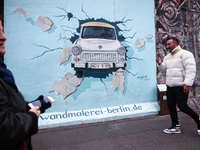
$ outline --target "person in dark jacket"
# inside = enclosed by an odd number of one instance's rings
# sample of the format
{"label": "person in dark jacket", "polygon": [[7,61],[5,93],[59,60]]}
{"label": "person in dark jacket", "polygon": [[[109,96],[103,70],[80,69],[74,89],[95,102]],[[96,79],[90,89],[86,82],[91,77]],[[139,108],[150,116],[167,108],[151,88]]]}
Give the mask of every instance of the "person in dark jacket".
{"label": "person in dark jacket", "polygon": [[38,132],[38,118],[41,113],[39,106],[31,108],[28,106],[28,102],[25,101],[22,95],[19,91],[15,83],[15,81],[11,71],[8,70],[6,66],[2,60],[3,56],[6,52],[4,44],[6,40],[6,36],[4,35],[2,22],[0,18],[0,149],[5,150],[11,150],[26,149],[30,150],[32,149],[31,142],[31,135],[32,135]]}

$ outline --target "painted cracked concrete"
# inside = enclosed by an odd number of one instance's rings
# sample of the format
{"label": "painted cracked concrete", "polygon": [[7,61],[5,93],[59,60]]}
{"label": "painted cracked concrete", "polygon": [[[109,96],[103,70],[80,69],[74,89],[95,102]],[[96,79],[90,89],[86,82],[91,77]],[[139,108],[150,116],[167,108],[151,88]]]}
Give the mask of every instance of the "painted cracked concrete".
{"label": "painted cracked concrete", "polygon": [[[15,77],[17,85],[27,101],[31,101],[41,94],[45,96],[52,96],[56,101],[51,108],[46,111],[48,115],[57,112],[75,111],[84,110],[90,110],[104,108],[109,108],[133,104],[143,103],[143,109],[148,105],[154,112],[158,111],[158,107],[153,107],[152,102],[156,103],[157,100],[155,50],[155,41],[154,37],[155,32],[154,23],[154,0],[145,1],[129,0],[123,2],[114,0],[110,1],[104,0],[100,1],[86,0],[80,0],[79,3],[72,0],[64,1],[42,0],[29,1],[23,0],[7,0],[5,3],[5,23],[4,27],[7,38],[6,44],[7,50],[5,57],[5,61],[8,67],[13,73]],[[114,78],[112,73],[92,74],[86,74],[80,85],[76,87],[76,91],[72,93],[63,101],[62,96],[58,95],[54,92],[49,92],[54,82],[62,78],[63,81],[66,81],[65,74],[70,73],[75,74],[70,62],[70,53],[66,53],[78,36],[80,31],[80,25],[89,21],[100,21],[112,24],[116,29],[118,36],[122,36],[121,42],[127,51],[126,63],[124,88],[115,85],[123,85],[123,83],[113,85],[113,80],[119,80]],[[36,25],[37,16],[47,17],[52,21],[53,25],[48,30],[44,32],[42,28]],[[135,42],[140,38],[144,38],[144,45],[135,48]],[[20,13],[13,12],[17,8],[22,8],[26,14],[26,18]],[[41,124],[51,124],[52,121],[50,116],[49,120],[41,120]],[[88,119],[88,122],[98,116],[101,121],[105,116],[95,115]],[[118,112],[121,117],[127,117],[125,114]],[[149,34],[154,36],[151,38],[145,38]],[[134,115],[135,111],[131,111],[128,115]],[[61,55],[63,49],[65,54]],[[43,17],[40,23],[44,21]],[[66,94],[64,91],[64,98]],[[118,78],[124,78],[122,76]]]}
{"label": "painted cracked concrete", "polygon": [[25,11],[24,12],[23,8],[16,8],[15,7],[14,12],[21,14],[23,17],[27,17],[27,15]]}
{"label": "painted cracked concrete", "polygon": [[44,32],[45,32],[51,29],[51,27],[53,24],[53,23],[48,17],[44,16],[37,16],[36,19],[37,19],[35,23],[38,27],[41,27]]}
{"label": "painted cracked concrete", "polygon": [[123,95],[124,90],[125,76],[125,71],[124,70],[120,68],[121,69],[119,69],[115,72],[113,72],[113,78],[112,83],[114,91],[115,90],[118,88],[119,88],[119,89]]}
{"label": "painted cracked concrete", "polygon": [[84,78],[77,78],[77,76],[76,76],[71,73],[67,73],[64,77],[60,78],[60,80],[55,81],[52,86],[50,90],[48,91],[51,92],[56,92],[56,94],[61,95],[64,100],[67,96],[68,96],[76,91],[78,86],[80,85],[83,79]]}
{"label": "painted cracked concrete", "polygon": [[[54,92],[59,95],[61,95],[63,99],[65,99],[70,95],[75,92],[78,86],[80,86],[81,83],[84,78],[84,75],[82,79],[76,78],[78,77],[72,74],[74,73],[69,72],[63,77],[61,79],[54,82],[49,92]],[[118,71],[112,73],[113,76],[112,83],[114,91],[118,90],[117,89],[118,87],[121,92],[123,95],[124,90],[125,76],[125,71],[121,68],[117,70]],[[67,47],[62,49],[59,60],[60,64],[61,65],[69,60],[69,59],[71,55],[71,48]],[[74,83],[73,85],[70,83]]]}

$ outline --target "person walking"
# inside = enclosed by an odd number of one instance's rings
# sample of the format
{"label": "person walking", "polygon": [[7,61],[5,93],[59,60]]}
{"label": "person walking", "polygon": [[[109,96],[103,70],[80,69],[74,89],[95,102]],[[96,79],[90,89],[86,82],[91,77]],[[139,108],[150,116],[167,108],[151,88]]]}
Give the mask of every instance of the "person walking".
{"label": "person walking", "polygon": [[175,37],[169,37],[171,36],[167,37],[166,42],[167,46],[166,47],[169,52],[169,54],[165,56],[163,62],[162,62],[160,57],[156,57],[156,61],[158,65],[158,69],[162,72],[165,72],[166,76],[166,81],[167,89],[166,93],[167,99],[167,103],[171,119],[172,125],[170,128],[164,129],[164,133],[181,133],[181,132],[176,106],[183,112],[193,118],[197,125],[197,132],[199,136],[200,134],[200,119],[198,114],[192,109],[187,105],[189,91],[191,86],[193,85],[196,74],[196,63],[193,54],[190,52],[181,48],[179,44],[179,40]]}

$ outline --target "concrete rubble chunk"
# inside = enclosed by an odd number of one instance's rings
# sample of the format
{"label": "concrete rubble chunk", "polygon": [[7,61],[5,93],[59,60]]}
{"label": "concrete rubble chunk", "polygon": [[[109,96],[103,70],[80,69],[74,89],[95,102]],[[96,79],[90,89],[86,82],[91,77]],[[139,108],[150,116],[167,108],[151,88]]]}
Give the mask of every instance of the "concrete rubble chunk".
{"label": "concrete rubble chunk", "polygon": [[112,83],[114,91],[118,88],[119,88],[119,89],[123,95],[124,89],[125,75],[125,71],[124,70],[120,68],[121,69],[119,69],[115,72],[113,72],[113,78]]}
{"label": "concrete rubble chunk", "polygon": [[135,43],[135,48],[138,49],[144,46],[145,44],[145,42],[143,38],[138,38]]}
{"label": "concrete rubble chunk", "polygon": [[70,95],[76,91],[78,86],[80,85],[83,79],[84,78],[78,78],[73,74],[69,72],[70,73],[65,74],[65,76],[58,80],[54,82],[52,86],[49,91],[50,92],[54,92],[59,95],[61,95],[63,99],[65,99]]}
{"label": "concrete rubble chunk", "polygon": [[72,55],[71,52],[71,48],[70,47],[66,47],[62,49],[59,60],[61,66],[62,63],[63,65],[63,63],[68,61],[70,56]]}
{"label": "concrete rubble chunk", "polygon": [[24,8],[16,8],[15,7],[14,12],[19,13],[24,17],[27,17],[26,12],[22,9]]}
{"label": "concrete rubble chunk", "polygon": [[152,39],[153,37],[153,35],[151,34],[149,34],[144,38],[148,39]]}
{"label": "concrete rubble chunk", "polygon": [[37,19],[35,23],[38,27],[41,27],[44,32],[50,30],[52,25],[53,25],[53,22],[47,17],[45,16],[41,17],[43,16],[39,16],[35,19]]}

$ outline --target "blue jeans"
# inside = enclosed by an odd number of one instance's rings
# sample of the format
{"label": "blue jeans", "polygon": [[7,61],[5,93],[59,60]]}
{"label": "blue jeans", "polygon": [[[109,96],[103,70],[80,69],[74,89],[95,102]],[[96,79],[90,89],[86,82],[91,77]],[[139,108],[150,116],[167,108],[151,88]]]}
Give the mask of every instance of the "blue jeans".
{"label": "blue jeans", "polygon": [[179,124],[177,111],[176,109],[176,105],[177,105],[179,109],[183,112],[188,115],[195,120],[195,121],[198,125],[199,119],[199,115],[189,107],[187,103],[188,99],[188,94],[184,94],[183,89],[183,87],[168,87],[167,85],[167,93],[166,91],[167,99],[167,103],[171,119],[173,127],[174,126],[178,124]]}

